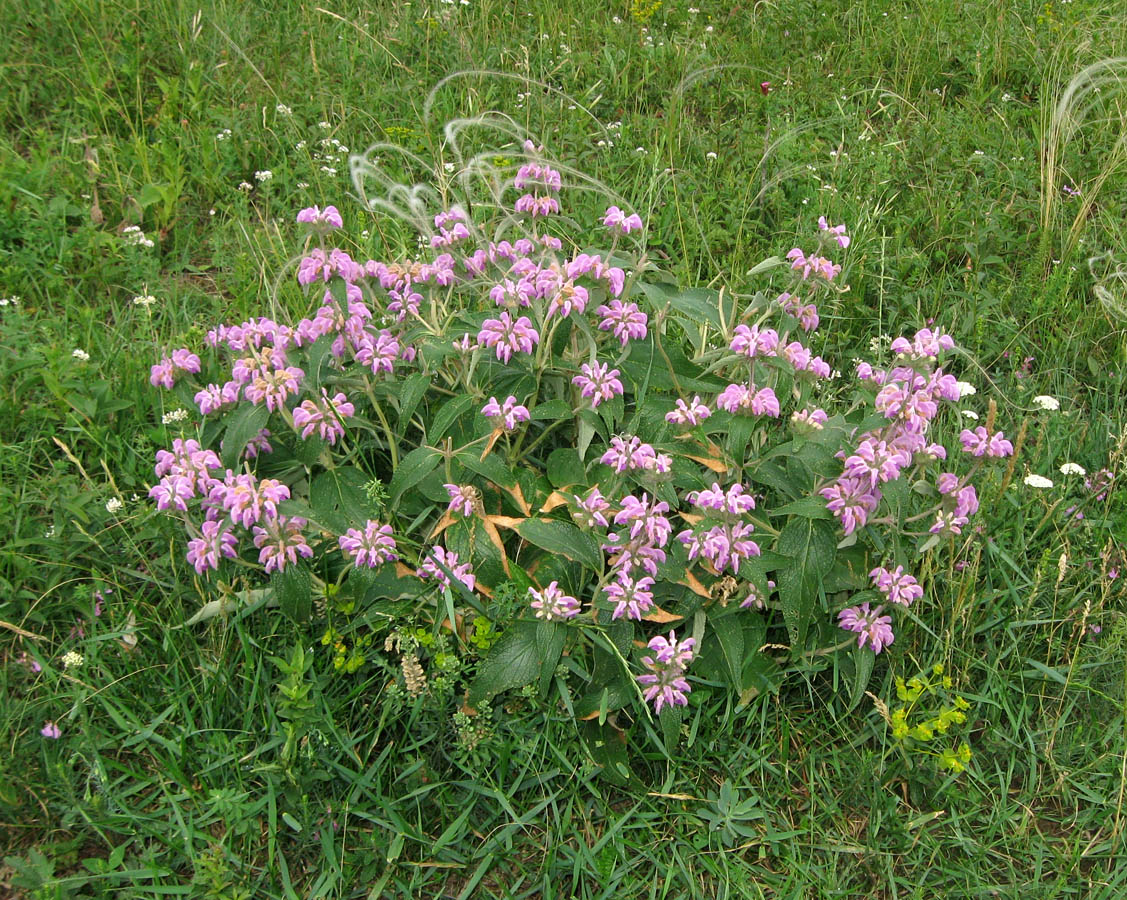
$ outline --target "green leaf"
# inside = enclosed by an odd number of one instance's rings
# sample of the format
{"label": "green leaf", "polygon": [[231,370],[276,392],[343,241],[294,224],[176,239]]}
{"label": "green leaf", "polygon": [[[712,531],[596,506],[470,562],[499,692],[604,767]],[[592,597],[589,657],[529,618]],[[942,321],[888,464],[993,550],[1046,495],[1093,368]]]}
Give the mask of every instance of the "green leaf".
{"label": "green leaf", "polygon": [[601,552],[595,540],[572,524],[553,519],[529,518],[519,524],[516,529],[519,535],[531,543],[551,553],[561,555],[592,570],[599,570],[602,560]]}
{"label": "green leaf", "polygon": [[411,418],[431,383],[431,376],[424,372],[419,372],[410,376],[403,382],[399,400],[399,417],[396,428],[397,434],[401,436],[405,433]]}
{"label": "green leaf", "polygon": [[745,655],[744,620],[738,609],[733,612],[714,610],[709,617],[709,622],[719,641],[732,686],[738,690],[742,688],[742,675]]}
{"label": "green leaf", "polygon": [[444,436],[457,419],[469,410],[474,404],[474,398],[467,394],[461,394],[447,401],[436,413],[426,433],[427,442],[435,446]]}
{"label": "green leaf", "polygon": [[243,404],[231,414],[223,440],[222,451],[222,461],[225,468],[235,469],[247,445],[265,426],[271,413],[264,405],[255,405]]}
{"label": "green leaf", "polygon": [[546,697],[563,650],[566,634],[565,628],[554,622],[540,622],[537,626],[537,639],[540,656],[540,676],[539,691],[541,698]]}
{"label": "green leaf", "polygon": [[587,485],[586,471],[577,451],[573,448],[567,447],[562,447],[553,451],[548,457],[546,469],[548,477],[554,487],[559,488],[577,485]]}
{"label": "green leaf", "polygon": [[790,561],[778,571],[778,580],[784,615],[793,653],[797,655],[802,652],[822,578],[832,569],[836,550],[836,543],[833,530],[825,521],[796,516],[791,518],[780,534],[776,546],[777,551],[789,557]]}
{"label": "green leaf", "polygon": [[861,700],[873,671],[875,662],[875,654],[868,648],[855,647],[850,655],[852,664],[853,674],[850,689],[850,697],[848,711],[853,710]]}
{"label": "green leaf", "polygon": [[312,606],[312,583],[310,571],[304,565],[291,563],[287,565],[283,571],[275,573],[272,578],[273,587],[283,613],[296,623],[303,624],[308,622]]}
{"label": "green leaf", "polygon": [[504,691],[531,683],[539,677],[541,670],[541,653],[549,648],[542,643],[538,622],[517,621],[507,630],[480,665],[468,695],[469,705],[475,706]]}
{"label": "green leaf", "polygon": [[323,472],[314,479],[310,487],[309,500],[318,522],[342,533],[350,527],[362,528],[367,520],[373,517],[374,511],[366,495],[367,476],[355,467],[345,466]]}
{"label": "green leaf", "polygon": [[670,756],[676,748],[680,737],[680,730],[683,716],[681,707],[667,704],[662,709],[658,716],[662,732],[665,753]]}
{"label": "green leaf", "polygon": [[550,419],[554,420],[571,418],[573,410],[569,403],[557,398],[536,405],[530,412],[531,419],[535,420]]}
{"label": "green leaf", "polygon": [[832,519],[832,514],[827,508],[824,500],[808,497],[787,504],[771,511],[771,516],[794,515],[814,519]]}
{"label": "green leaf", "polygon": [[418,484],[438,466],[442,458],[439,452],[428,447],[421,447],[412,451],[402,458],[394,472],[388,488],[389,504],[393,507],[402,495],[408,490]]}

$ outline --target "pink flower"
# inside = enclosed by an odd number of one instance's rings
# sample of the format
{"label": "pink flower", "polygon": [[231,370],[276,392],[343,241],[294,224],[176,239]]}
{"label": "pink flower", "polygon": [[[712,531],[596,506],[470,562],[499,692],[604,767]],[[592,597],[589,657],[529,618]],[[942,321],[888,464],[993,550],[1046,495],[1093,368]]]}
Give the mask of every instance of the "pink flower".
{"label": "pink flower", "polygon": [[851,239],[846,235],[846,226],[843,224],[831,227],[823,215],[818,221],[819,229],[825,232],[835,240],[842,249],[848,248]]}
{"label": "pink flower", "polygon": [[491,397],[487,403],[482,409],[482,413],[493,420],[495,427],[501,427],[507,432],[513,432],[519,422],[526,422],[530,420],[530,414],[527,408],[516,403],[516,397],[511,395],[500,405],[495,397]]}
{"label": "pink flower", "polygon": [[383,525],[373,520],[368,520],[363,531],[352,528],[338,538],[338,543],[343,553],[352,559],[354,565],[358,567],[363,566],[374,568],[384,563],[398,560],[397,548],[390,525]]}
{"label": "pink flower", "polygon": [[643,228],[643,222],[638,214],[627,215],[616,206],[610,206],[604,215],[603,223],[608,229],[626,234]]}
{"label": "pink flower", "polygon": [[552,581],[547,587],[540,591],[531,587],[527,590],[533,599],[530,604],[531,608],[535,610],[535,616],[547,621],[571,619],[579,613],[581,605],[577,599],[564,593],[559,587],[557,581]]}
{"label": "pink flower", "polygon": [[301,439],[308,439],[313,432],[317,431],[322,439],[331,445],[344,433],[343,419],[353,416],[355,411],[354,405],[348,401],[345,393],[339,392],[330,399],[325,388],[321,388],[322,398],[318,404],[311,400],[307,400],[293,410],[293,420],[295,428],[301,429]]}
{"label": "pink flower", "polygon": [[821,496],[829,501],[826,506],[834,515],[840,519],[846,536],[852,534],[857,528],[865,525],[869,514],[875,511],[879,504],[881,497],[880,491],[874,488],[869,479],[859,479],[843,475],[834,483],[820,491]]}
{"label": "pink flower", "polygon": [[759,356],[776,356],[779,342],[778,332],[769,328],[761,330],[756,326],[749,327],[741,324],[736,327],[729,347],[735,353],[752,358]]}
{"label": "pink flower", "polygon": [[870,576],[878,590],[885,594],[890,601],[906,607],[910,606],[913,601],[923,596],[923,588],[918,583],[914,576],[905,573],[903,566],[897,566],[895,570],[889,570],[883,567],[875,568],[870,572]]}
{"label": "pink flower", "polygon": [[534,218],[545,216],[559,212],[559,201],[552,195],[539,195],[528,193],[518,198],[514,206],[515,212],[524,212]]}
{"label": "pink flower", "polygon": [[624,615],[631,619],[640,620],[655,605],[651,589],[655,580],[646,576],[634,580],[627,574],[621,571],[617,579],[607,584],[603,589],[609,601],[617,604],[612,614],[612,620],[619,619]]}
{"label": "pink flower", "polygon": [[576,376],[571,381],[580,388],[581,396],[590,399],[592,408],[596,408],[603,402],[623,393],[623,384],[618,378],[620,373],[618,369],[610,369],[608,364],[596,362],[593,366],[585,363],[580,366],[581,374]]}
{"label": "pink flower", "polygon": [[655,449],[635,436],[626,435],[621,437],[617,436],[612,437],[609,448],[600,459],[602,463],[610,466],[620,473],[629,470],[638,470],[651,471],[661,475],[671,471],[672,460],[668,455],[656,453]]}
{"label": "pink flower", "polygon": [[709,408],[701,402],[699,395],[695,395],[691,403],[687,404],[682,399],[678,398],[674,410],[666,414],[665,418],[668,423],[686,426],[696,426],[711,415]]}
{"label": "pink flower", "polygon": [[470,563],[459,563],[457,554],[440,546],[435,546],[416,571],[416,575],[422,579],[433,578],[440,584],[448,588],[451,584],[450,579],[444,570],[448,570],[470,591],[474,590],[476,580],[470,569]]}
{"label": "pink flower", "polygon": [[696,641],[691,637],[678,642],[672,630],[667,639],[661,636],[654,637],[648,645],[654,656],[643,657],[642,662],[648,671],[637,678],[638,682],[645,687],[644,696],[645,700],[654,702],[655,712],[660,713],[662,705],[679,706],[687,705],[687,695],[692,689],[685,677],[685,670],[692,660]]}
{"label": "pink flower", "polygon": [[269,521],[279,517],[278,504],[290,498],[290,488],[275,479],[266,478],[259,481],[251,474],[235,474],[229,471],[224,482],[216,482],[212,490],[212,499],[218,500],[229,513],[233,522],[248,528],[263,519]]}
{"label": "pink flower", "polygon": [[201,536],[188,542],[187,561],[193,565],[197,573],[202,575],[210,569],[217,569],[221,557],[232,559],[237,558],[237,538],[221,526],[219,521],[204,521],[200,527]]}
{"label": "pink flower", "polygon": [[453,515],[457,514],[467,518],[473,516],[474,506],[478,498],[478,493],[475,487],[448,483],[443,485],[447,491],[450,498],[447,512]]}
{"label": "pink flower", "polygon": [[253,526],[253,543],[260,551],[259,561],[263,564],[267,573],[274,571],[283,572],[287,564],[296,564],[298,555],[304,558],[312,557],[312,551],[301,532],[306,523],[305,518],[279,516],[263,520],[265,527]]}
{"label": "pink flower", "polygon": [[864,647],[868,641],[874,653],[880,653],[883,648],[894,642],[894,636],[891,626],[891,616],[880,616],[884,606],[878,606],[876,610],[870,611],[870,604],[866,602],[860,605],[842,610],[838,615],[840,627],[858,633],[858,647]]}
{"label": "pink flower", "polygon": [[321,211],[316,205],[302,209],[296,216],[296,222],[306,224],[325,229],[339,228],[343,227],[343,221],[336,207],[331,205]]}
{"label": "pink flower", "polygon": [[572,495],[577,507],[572,513],[573,520],[583,528],[593,528],[597,526],[604,528],[608,527],[608,522],[604,514],[611,506],[601,494],[598,487],[593,487],[585,499]]}
{"label": "pink flower", "polygon": [[[752,584],[748,588],[748,595],[740,604],[740,608],[750,608],[763,609],[765,605],[765,601],[756,585]],[[767,589],[768,593],[777,586],[773,580],[767,580]]]}
{"label": "pink flower", "polygon": [[978,426],[974,430],[964,429],[959,437],[965,451],[976,457],[988,456],[993,457],[1003,457],[1012,455],[1014,451],[1012,443],[1004,438],[1003,433],[999,431],[992,435],[988,435],[984,426]]}
{"label": "pink flower", "polygon": [[498,319],[488,319],[483,322],[478,337],[478,342],[485,347],[495,347],[497,359],[508,364],[514,352],[532,353],[534,347],[540,339],[537,331],[531,327],[531,322],[526,316],[521,316],[514,322],[508,311],[502,311]]}
{"label": "pink flower", "polygon": [[613,297],[607,304],[600,305],[595,312],[602,317],[599,323],[599,330],[610,331],[619,339],[621,346],[625,347],[629,340],[640,340],[646,338],[648,317],[633,301],[625,304]]}
{"label": "pink flower", "polygon": [[45,738],[55,740],[59,739],[61,736],[61,730],[57,724],[53,721],[47,721],[39,733]]}

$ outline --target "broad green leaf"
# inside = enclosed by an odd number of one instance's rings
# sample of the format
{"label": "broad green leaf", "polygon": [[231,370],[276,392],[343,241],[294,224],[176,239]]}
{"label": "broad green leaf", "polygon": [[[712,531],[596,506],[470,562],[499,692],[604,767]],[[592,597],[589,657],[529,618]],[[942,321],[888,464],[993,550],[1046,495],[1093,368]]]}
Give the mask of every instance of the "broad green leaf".
{"label": "broad green leaf", "polygon": [[399,415],[396,430],[397,434],[401,436],[405,433],[412,416],[426,392],[431,382],[431,376],[424,372],[418,372],[405,379],[403,383],[399,398]]}
{"label": "broad green leaf", "polygon": [[832,518],[832,513],[827,509],[825,501],[818,498],[808,497],[787,504],[771,511],[771,516],[794,515],[814,519],[827,519]]}
{"label": "broad green leaf", "polygon": [[683,719],[682,708],[678,706],[664,705],[659,715],[659,722],[661,727],[665,753],[670,756],[676,748],[680,737],[681,724]]}
{"label": "broad green leaf", "polygon": [[442,406],[435,415],[426,433],[426,441],[433,445],[437,445],[457,419],[471,409],[475,403],[473,397],[467,394],[462,394],[451,399]]}
{"label": "broad green leaf", "polygon": [[742,673],[745,653],[744,620],[740,610],[728,611],[714,608],[709,614],[709,622],[718,639],[731,684],[738,690],[742,688]]}
{"label": "broad green leaf", "polygon": [[521,537],[540,548],[554,554],[559,554],[592,570],[599,570],[602,561],[601,552],[595,540],[572,524],[553,519],[529,518],[519,524],[516,530]]}
{"label": "broad green leaf", "polygon": [[539,677],[541,669],[541,654],[548,649],[541,640],[537,622],[517,621],[510,626],[480,665],[476,676],[469,690],[468,701],[471,706],[475,706],[504,691],[531,683]]}
{"label": "broad green leaf", "polygon": [[388,488],[389,504],[393,507],[405,492],[416,485],[440,464],[442,457],[438,452],[428,447],[421,447],[412,451],[400,460],[398,466],[395,470]]}
{"label": "broad green leaf", "polygon": [[222,461],[225,468],[236,469],[247,444],[264,428],[270,416],[270,412],[265,405],[242,404],[232,413],[228,421],[222,447]]}
{"label": "broad green leaf", "polygon": [[537,404],[529,413],[532,420],[555,420],[572,418],[573,412],[572,407],[566,401],[558,398]]}
{"label": "broad green leaf", "polygon": [[374,510],[366,494],[367,476],[356,467],[344,466],[321,473],[312,482],[309,494],[310,504],[319,522],[342,533],[352,527],[363,528],[367,520],[374,516]]}
{"label": "broad green leaf", "polygon": [[553,451],[548,457],[546,469],[548,477],[554,487],[559,488],[578,485],[587,485],[585,468],[576,450],[570,447],[562,447]]}
{"label": "broad green leaf", "polygon": [[836,551],[836,541],[832,527],[824,521],[793,516],[780,533],[776,546],[777,551],[789,557],[790,561],[778,571],[778,584],[793,654],[802,652],[822,579],[832,568]]}
{"label": "broad green leaf", "polygon": [[868,648],[855,647],[849,657],[851,662],[852,676],[850,687],[849,711],[853,710],[860,701],[868,684],[874,668],[875,660],[875,654]]}
{"label": "broad green leaf", "polygon": [[311,573],[303,564],[287,564],[283,571],[275,573],[272,578],[272,584],[282,612],[297,624],[304,624],[308,622],[312,606],[312,586]]}

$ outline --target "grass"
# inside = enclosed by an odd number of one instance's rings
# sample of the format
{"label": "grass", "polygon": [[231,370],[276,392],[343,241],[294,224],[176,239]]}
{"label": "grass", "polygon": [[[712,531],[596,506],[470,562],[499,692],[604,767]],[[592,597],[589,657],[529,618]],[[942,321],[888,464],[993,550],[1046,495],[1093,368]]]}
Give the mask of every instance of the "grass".
{"label": "grass", "polygon": [[[1056,469],[1067,460],[1125,475],[1124,187],[1119,81],[1069,80],[1120,71],[1127,40],[1115,3],[891,3],[709,4],[605,4],[383,3],[366,10],[281,1],[267,12],[244,5],[74,1],[5,5],[11,51],[0,67],[0,296],[21,298],[0,308],[1,716],[0,821],[6,847],[0,886],[28,897],[926,897],[1114,897],[1124,895],[1127,633],[1122,583],[1106,576],[1127,535],[1127,501],[1121,488],[1098,503]],[[852,709],[819,663],[741,708],[718,695],[691,710],[674,760],[653,746],[616,747],[612,733],[520,694],[503,699],[488,724],[454,724],[448,705],[395,696],[378,652],[352,676],[336,672],[318,633],[262,612],[185,625],[207,592],[186,566],[173,529],[144,502],[154,450],[175,435],[147,372],[161,347],[198,343],[208,327],[276,306],[293,315],[301,297],[276,275],[298,247],[292,215],[305,204],[336,202],[353,223],[366,215],[351,196],[346,156],[385,141],[434,160],[444,156],[442,122],[494,109],[505,111],[567,161],[613,187],[649,220],[653,246],[684,284],[715,283],[743,293],[762,286],[747,271],[823,215],[851,225],[847,293],[823,329],[835,358],[935,317],[967,350],[963,374],[1026,439],[1017,469],[982,492],[986,533],[971,540],[968,569],[934,572],[931,607],[878,663],[872,692],[894,704],[893,681],[943,663],[972,703],[973,765],[956,781],[899,750],[870,700]],[[361,252],[387,259],[412,246],[394,222],[371,215]],[[314,644],[311,668],[286,672],[294,648]],[[140,224],[156,247],[128,247],[121,229]],[[1058,482],[1042,494],[1021,485],[1027,468]],[[306,739],[287,758],[284,723],[297,720]],[[310,688],[307,708],[286,704],[284,685]],[[1036,394],[1061,397],[1061,413],[1035,411]],[[65,672],[58,660],[67,649],[84,654],[83,667]],[[39,738],[45,719],[61,723],[63,740]],[[114,591],[96,618],[94,590]]]}

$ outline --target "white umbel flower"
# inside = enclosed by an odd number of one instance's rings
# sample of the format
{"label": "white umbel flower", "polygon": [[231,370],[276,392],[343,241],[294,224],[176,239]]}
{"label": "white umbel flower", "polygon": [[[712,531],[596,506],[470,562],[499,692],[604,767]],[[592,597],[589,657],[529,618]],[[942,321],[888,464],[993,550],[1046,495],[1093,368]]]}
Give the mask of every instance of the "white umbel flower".
{"label": "white umbel flower", "polygon": [[1047,395],[1039,395],[1034,397],[1032,402],[1036,408],[1049,411],[1057,411],[1060,407],[1060,403],[1057,398]]}
{"label": "white umbel flower", "polygon": [[1055,485],[1052,480],[1043,476],[1035,474],[1030,474],[1024,477],[1024,484],[1031,487],[1039,489],[1047,489],[1051,488]]}
{"label": "white umbel flower", "polygon": [[977,394],[977,389],[973,384],[962,381],[957,381],[956,386],[959,392],[959,396],[960,398]]}
{"label": "white umbel flower", "polygon": [[1066,475],[1076,475],[1083,476],[1087,474],[1085,469],[1081,465],[1071,462],[1066,462],[1060,466],[1060,473]]}

